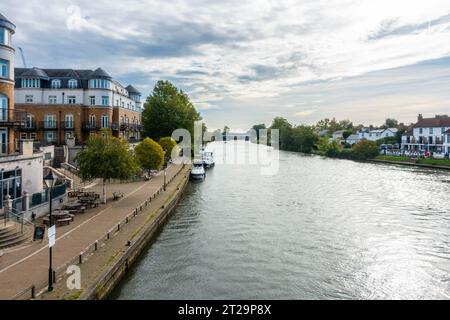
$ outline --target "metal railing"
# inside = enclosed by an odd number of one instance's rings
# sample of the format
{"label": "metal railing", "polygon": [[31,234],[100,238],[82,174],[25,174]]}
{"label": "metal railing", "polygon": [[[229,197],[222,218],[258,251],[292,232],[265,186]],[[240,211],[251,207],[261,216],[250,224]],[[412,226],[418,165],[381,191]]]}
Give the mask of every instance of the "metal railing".
{"label": "metal railing", "polygon": [[13,222],[20,227],[21,233],[23,236],[24,232],[24,225],[28,225],[34,228],[34,223],[28,220],[23,216],[23,212],[20,212],[13,208],[5,208],[4,213],[4,223],[5,227],[8,222]]}
{"label": "metal railing", "polygon": [[25,111],[16,109],[8,109],[10,108],[5,109],[1,108],[3,109],[0,109],[0,126],[23,126],[25,123],[27,118],[27,114]]}

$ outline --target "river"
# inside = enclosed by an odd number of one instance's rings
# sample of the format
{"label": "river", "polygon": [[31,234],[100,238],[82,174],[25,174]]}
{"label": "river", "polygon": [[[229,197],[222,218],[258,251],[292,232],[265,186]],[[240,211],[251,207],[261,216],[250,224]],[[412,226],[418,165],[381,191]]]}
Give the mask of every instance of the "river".
{"label": "river", "polygon": [[[374,164],[332,159],[287,152],[279,152],[279,173],[271,176],[262,176],[259,167],[252,165],[218,165],[207,173],[206,182],[190,183],[176,212],[156,241],[145,253],[112,295],[112,299],[391,299],[448,299],[450,295],[450,172],[399,166]],[[238,142],[239,152],[244,153],[256,146]],[[224,144],[214,143],[208,147],[214,149],[219,157]]]}

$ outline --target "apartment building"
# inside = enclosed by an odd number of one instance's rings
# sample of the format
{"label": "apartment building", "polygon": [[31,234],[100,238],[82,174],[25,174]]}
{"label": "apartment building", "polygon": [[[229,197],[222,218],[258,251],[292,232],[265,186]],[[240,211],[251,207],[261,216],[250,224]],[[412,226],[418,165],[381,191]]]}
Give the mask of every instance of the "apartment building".
{"label": "apartment building", "polygon": [[15,25],[0,13],[0,215],[4,206],[4,200],[8,198],[14,201],[21,198],[24,192],[31,194],[43,191],[43,152],[34,152],[32,141],[23,141],[19,146],[15,144],[14,135],[25,125],[26,115],[24,111],[15,109],[14,102],[14,60],[15,52],[11,44],[12,38],[15,32]]}
{"label": "apartment building", "polygon": [[141,98],[141,93],[131,85],[125,87],[111,77],[107,72],[100,68],[93,70],[55,69],[25,68],[16,68],[15,101],[15,106],[27,112],[26,126],[21,129],[15,139],[31,139],[46,144],[64,145],[69,138],[74,138],[77,144],[84,144],[91,133],[105,128],[111,130],[115,136],[131,141],[140,140],[142,131],[141,118],[142,109]]}

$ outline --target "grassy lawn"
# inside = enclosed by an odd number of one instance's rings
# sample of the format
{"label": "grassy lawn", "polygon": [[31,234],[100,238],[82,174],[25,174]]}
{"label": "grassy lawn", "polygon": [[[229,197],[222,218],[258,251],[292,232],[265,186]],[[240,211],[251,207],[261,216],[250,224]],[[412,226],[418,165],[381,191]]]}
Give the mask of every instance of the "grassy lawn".
{"label": "grassy lawn", "polygon": [[385,155],[381,155],[376,158],[377,160],[392,161],[409,162],[411,162],[411,159],[407,157],[403,156],[393,156]]}
{"label": "grassy lawn", "polygon": [[378,160],[390,161],[407,162],[422,164],[441,166],[450,166],[450,160],[448,159],[419,159],[415,160],[405,156],[389,156],[381,155],[376,158]]}

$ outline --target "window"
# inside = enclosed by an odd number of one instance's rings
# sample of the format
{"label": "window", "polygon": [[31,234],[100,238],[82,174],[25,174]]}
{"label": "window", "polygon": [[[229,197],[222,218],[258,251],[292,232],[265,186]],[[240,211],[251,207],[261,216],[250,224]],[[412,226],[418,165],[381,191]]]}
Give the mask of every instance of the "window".
{"label": "window", "polygon": [[0,121],[7,121],[8,119],[8,98],[5,96],[1,94],[0,95]]}
{"label": "window", "polygon": [[47,143],[52,143],[56,142],[56,133],[52,131],[48,131],[44,133],[44,138]]}
{"label": "window", "polygon": [[26,140],[27,138],[27,133],[20,133],[20,139],[22,140]]}
{"label": "window", "polygon": [[73,129],[74,127],[74,116],[71,114],[67,114],[65,117],[65,128],[68,129]]}
{"label": "window", "polygon": [[430,128],[429,131],[430,134],[433,134],[434,131],[433,128]]}
{"label": "window", "polygon": [[49,129],[55,129],[56,127],[56,115],[54,114],[48,114],[45,116],[44,127],[44,128]]}
{"label": "window", "polygon": [[36,140],[37,136],[37,134],[35,133],[30,133],[30,139],[35,140]]}
{"label": "window", "polygon": [[67,140],[75,138],[74,137],[74,133],[72,132],[66,132],[65,137],[66,142]]}
{"label": "window", "polygon": [[109,97],[107,96],[103,96],[102,99],[102,105],[105,106],[109,106]]}
{"label": "window", "polygon": [[40,80],[38,79],[22,79],[21,84],[22,88],[40,88]]}
{"label": "window", "polygon": [[57,97],[55,96],[49,96],[49,104],[56,104],[57,102]]}
{"label": "window", "polygon": [[96,125],[96,116],[94,115],[90,115],[89,119],[89,123],[91,127],[95,127]]}
{"label": "window", "polygon": [[77,88],[78,87],[78,83],[77,80],[73,79],[72,79],[68,81],[68,88],[73,89]]}
{"label": "window", "polygon": [[33,95],[26,95],[25,98],[25,102],[28,103],[33,103]]}
{"label": "window", "polygon": [[0,77],[5,78],[9,78],[9,61],[0,59]]}
{"label": "window", "polygon": [[5,28],[0,28],[0,44],[7,45],[5,46],[10,46],[11,44],[11,34],[9,30]]}
{"label": "window", "polygon": [[419,134],[423,134],[423,128],[419,128]]}
{"label": "window", "polygon": [[52,80],[51,83],[51,88],[56,89],[62,88],[61,87],[61,80],[55,79],[56,80]]}
{"label": "window", "polygon": [[110,88],[110,84],[108,80],[102,79],[92,79],[94,80],[90,80],[90,87],[96,89],[108,89]]}
{"label": "window", "polygon": [[107,115],[102,115],[101,120],[101,127],[104,128],[109,128],[109,116]]}
{"label": "window", "polygon": [[74,96],[68,96],[68,104],[76,104],[76,97]]}
{"label": "window", "polygon": [[90,96],[90,105],[95,105],[96,103],[96,101],[95,96]]}
{"label": "window", "polygon": [[30,114],[27,114],[26,123],[26,128],[35,128],[35,119],[34,115]]}

